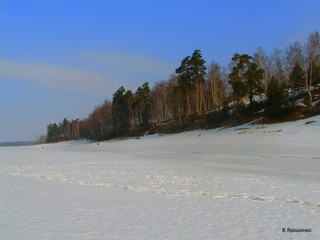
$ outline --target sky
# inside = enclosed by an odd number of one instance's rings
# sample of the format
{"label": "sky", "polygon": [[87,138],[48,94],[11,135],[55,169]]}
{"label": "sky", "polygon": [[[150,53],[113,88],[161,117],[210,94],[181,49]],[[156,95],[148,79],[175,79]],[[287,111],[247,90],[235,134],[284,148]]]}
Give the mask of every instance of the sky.
{"label": "sky", "polygon": [[214,61],[223,66],[227,66],[235,52],[252,54],[261,46],[267,54],[271,54],[275,47],[283,50],[291,43],[297,41],[304,43],[311,32],[320,31],[320,0],[178,0],[58,0],[0,0],[0,142],[33,140],[38,136],[46,133],[48,123],[61,122],[64,118],[73,119],[82,119],[88,116],[95,107],[107,100],[112,100],[113,93],[121,86],[134,91],[145,82],[149,82],[151,86],[157,81],[166,80],[180,65],[182,59],[191,54],[196,49],[200,49],[207,64]]}

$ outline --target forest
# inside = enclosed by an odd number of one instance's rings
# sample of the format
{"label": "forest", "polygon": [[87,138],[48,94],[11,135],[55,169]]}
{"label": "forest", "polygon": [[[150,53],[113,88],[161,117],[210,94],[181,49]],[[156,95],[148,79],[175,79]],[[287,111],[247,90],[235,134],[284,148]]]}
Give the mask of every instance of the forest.
{"label": "forest", "polygon": [[258,116],[276,121],[289,115],[319,114],[320,54],[320,39],[318,31],[309,35],[305,43],[295,42],[291,44],[284,50],[275,48],[272,54],[268,56],[260,46],[253,55],[235,53],[228,67],[223,67],[214,61],[207,65],[202,56],[201,50],[197,49],[189,56],[185,57],[172,75],[166,80],[157,82],[151,87],[147,81],[134,91],[129,90],[122,86],[113,94],[112,100],[107,100],[99,106],[97,106],[87,118],[70,120],[66,118],[59,123],[50,123],[47,128],[46,143],[70,140],[86,139],[100,141],[119,137],[136,136],[152,133],[161,132],[166,125],[169,132],[176,132],[196,128],[212,128],[222,126],[229,123],[235,124]]}

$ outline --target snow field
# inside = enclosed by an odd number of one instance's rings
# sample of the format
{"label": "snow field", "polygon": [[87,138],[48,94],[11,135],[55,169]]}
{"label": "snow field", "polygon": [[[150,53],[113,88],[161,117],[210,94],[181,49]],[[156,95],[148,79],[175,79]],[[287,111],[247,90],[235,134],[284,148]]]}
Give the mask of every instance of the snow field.
{"label": "snow field", "polygon": [[[187,132],[174,135],[159,135],[147,136],[140,139],[115,140],[98,144],[85,142],[73,142],[23,147],[10,147],[0,148],[0,239],[320,239],[320,116],[295,122],[270,125],[245,125],[235,128]],[[311,232],[283,233],[282,228],[311,229]],[[306,125],[306,121],[315,121]]]}

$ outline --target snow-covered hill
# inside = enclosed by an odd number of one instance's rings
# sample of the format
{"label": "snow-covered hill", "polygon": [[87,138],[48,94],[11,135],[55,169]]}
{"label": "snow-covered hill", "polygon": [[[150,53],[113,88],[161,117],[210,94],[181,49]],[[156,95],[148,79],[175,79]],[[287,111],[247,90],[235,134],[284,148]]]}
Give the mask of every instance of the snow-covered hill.
{"label": "snow-covered hill", "polygon": [[320,116],[289,123],[269,125],[242,125],[234,128],[187,132],[173,135],[158,135],[148,136],[138,139],[116,140],[102,143],[72,142],[24,147],[0,147],[0,239],[180,239],[320,239]]}

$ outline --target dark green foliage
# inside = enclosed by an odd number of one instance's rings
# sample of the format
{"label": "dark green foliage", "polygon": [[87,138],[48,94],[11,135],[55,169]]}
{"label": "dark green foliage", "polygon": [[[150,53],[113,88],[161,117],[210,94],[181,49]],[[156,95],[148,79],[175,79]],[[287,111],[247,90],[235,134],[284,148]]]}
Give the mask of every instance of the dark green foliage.
{"label": "dark green foliage", "polygon": [[273,77],[268,87],[267,94],[267,101],[266,103],[267,107],[265,112],[268,117],[274,118],[278,118],[283,116],[290,112],[290,111],[294,106],[294,101],[289,98],[287,90],[286,91],[287,87],[284,83],[281,83]]}
{"label": "dark green foliage", "polygon": [[76,140],[80,138],[79,128],[80,124],[81,123],[77,120],[69,121],[65,117],[63,121],[58,124],[54,123],[55,124],[49,124],[47,127],[47,133],[46,142],[51,143],[51,142],[55,142],[71,140]]}
{"label": "dark green foliage", "polygon": [[193,52],[193,53],[191,58],[189,62],[192,71],[192,75],[191,78],[193,78],[193,82],[197,84],[203,83],[205,81],[204,78],[204,77],[206,73],[205,61],[202,57],[201,50],[197,49]]}
{"label": "dark green foliage", "polygon": [[229,118],[229,114],[230,108],[226,103],[221,109],[217,110],[215,110],[207,114],[207,119],[209,128],[210,127],[218,127],[222,126],[225,121]]}
{"label": "dark green foliage", "polygon": [[130,128],[130,122],[132,115],[131,111],[132,111],[133,96],[132,91],[128,90],[127,92],[123,86],[122,86],[114,93],[113,98],[112,107],[112,111],[114,123],[114,130],[116,135],[121,134],[119,135],[126,133]]}
{"label": "dark green foliage", "polygon": [[141,128],[144,130],[148,129],[151,125],[150,123],[151,119],[151,104],[149,100],[145,105],[145,106],[142,112],[142,119]]}
{"label": "dark green foliage", "polygon": [[202,110],[203,104],[202,99],[203,97],[202,88],[205,82],[204,78],[206,73],[205,61],[202,57],[201,51],[197,49],[193,52],[192,57],[188,56],[182,60],[180,67],[176,69],[177,77],[178,81],[178,85],[182,99],[183,99],[183,104],[181,107],[182,112],[181,114],[185,120],[189,115],[199,115]]}
{"label": "dark green foliage", "polygon": [[151,103],[151,91],[149,87],[149,83],[145,82],[140,88],[139,86],[134,96],[134,100],[132,106],[133,111],[134,115],[134,121],[137,121],[141,129],[146,129],[149,127],[151,118]]}
{"label": "dark green foliage", "polygon": [[190,100],[191,96],[194,92],[195,88],[195,83],[193,82],[191,66],[190,65],[190,56],[186,56],[182,61],[180,67],[176,69],[176,73],[178,74],[177,80],[178,78],[178,86],[175,88],[176,96],[179,96],[179,100],[180,106],[178,106],[179,110],[178,110],[180,117],[186,118],[187,116],[190,112]]}
{"label": "dark green foliage", "polygon": [[250,105],[252,104],[254,95],[262,93],[263,90],[261,82],[264,76],[264,69],[259,69],[257,64],[253,62],[253,58],[247,54],[239,55],[241,54],[235,54],[232,59],[234,67],[233,67],[232,71],[229,75],[229,80],[230,78],[229,84],[232,86],[235,97],[239,100],[245,96],[249,96]]}
{"label": "dark green foliage", "polygon": [[205,61],[202,57],[201,51],[197,49],[193,52],[192,57],[188,56],[183,59],[179,68],[176,69],[176,73],[178,74],[178,85],[185,91],[189,91],[196,88],[197,83],[204,82],[204,77],[206,73]]}
{"label": "dark green foliage", "polygon": [[63,123],[63,137],[62,135],[63,140],[68,140],[70,135],[70,124],[68,120],[66,119],[68,118],[64,118]]}
{"label": "dark green foliage", "polygon": [[52,124],[49,124],[47,128],[47,142],[57,142],[59,139],[59,132],[58,127],[56,123]]}
{"label": "dark green foliage", "polygon": [[241,103],[237,105],[236,110],[238,118],[240,119],[244,117],[251,117],[255,115],[261,110],[265,108],[266,104],[264,101],[260,102],[252,101],[250,105],[246,106],[245,104]]}
{"label": "dark green foliage", "polygon": [[142,93],[141,97],[143,102],[142,110],[141,114],[142,118],[141,128],[144,130],[148,129],[150,127],[151,115],[151,91],[149,87],[149,83],[147,82],[142,85]]}
{"label": "dark green foliage", "polygon": [[185,91],[186,91],[193,88],[195,83],[194,82],[192,76],[193,75],[192,70],[190,64],[190,56],[186,56],[182,61],[180,67],[176,69],[176,73],[178,74],[178,83],[179,87]]}
{"label": "dark green foliage", "polygon": [[297,62],[293,68],[292,72],[291,73],[291,84],[293,89],[298,89],[304,87],[305,87],[306,82],[305,81],[305,73],[298,62]]}

